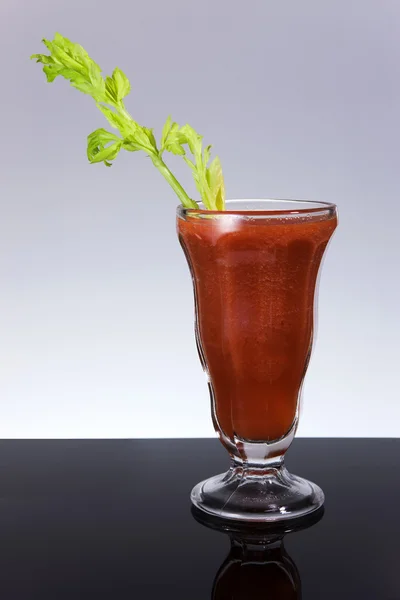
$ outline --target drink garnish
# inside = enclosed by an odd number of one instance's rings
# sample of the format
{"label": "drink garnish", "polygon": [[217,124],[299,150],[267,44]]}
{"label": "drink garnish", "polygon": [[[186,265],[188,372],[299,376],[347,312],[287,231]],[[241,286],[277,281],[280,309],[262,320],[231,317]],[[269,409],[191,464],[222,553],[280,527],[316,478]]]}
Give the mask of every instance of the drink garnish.
{"label": "drink garnish", "polygon": [[[52,42],[46,39],[42,40],[50,54],[35,54],[30,57],[42,64],[48,82],[52,82],[59,76],[68,80],[73,87],[92,97],[108,122],[119,133],[114,133],[103,128],[94,131],[87,137],[87,156],[91,164],[103,162],[109,168],[121,150],[145,152],[173,189],[184,207],[189,208],[199,208],[198,203],[188,195],[164,161],[164,153],[168,152],[182,157],[191,169],[194,181],[202,202],[208,210],[225,210],[225,194],[221,163],[217,155],[210,163],[211,145],[203,147],[203,138],[188,124],[180,126],[169,116],[164,125],[160,142],[158,146],[152,129],[141,125],[134,120],[125,107],[124,99],[129,94],[131,87],[129,80],[121,69],[115,68],[111,76],[103,78],[101,68],[88,54],[83,47],[56,33]],[[188,150],[192,158],[187,156]]]}

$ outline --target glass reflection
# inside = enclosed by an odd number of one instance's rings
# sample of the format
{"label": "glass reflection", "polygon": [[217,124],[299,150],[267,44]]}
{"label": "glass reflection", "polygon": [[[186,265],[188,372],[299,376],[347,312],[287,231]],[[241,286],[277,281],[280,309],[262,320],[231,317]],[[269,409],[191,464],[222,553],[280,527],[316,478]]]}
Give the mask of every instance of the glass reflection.
{"label": "glass reflection", "polygon": [[306,519],[302,519],[288,524],[251,526],[229,522],[209,516],[193,507],[192,514],[197,521],[205,526],[225,533],[229,536],[231,545],[229,553],[215,576],[212,592],[212,600],[301,600],[301,581],[299,572],[294,562],[288,554],[284,546],[284,537],[289,533],[310,527],[321,519],[323,515],[323,509]]}

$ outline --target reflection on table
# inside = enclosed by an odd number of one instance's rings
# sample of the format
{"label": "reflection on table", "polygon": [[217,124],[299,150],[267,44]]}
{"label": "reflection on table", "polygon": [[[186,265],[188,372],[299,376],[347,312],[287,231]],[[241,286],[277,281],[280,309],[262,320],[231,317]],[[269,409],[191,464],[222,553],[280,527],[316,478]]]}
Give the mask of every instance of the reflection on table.
{"label": "reflection on table", "polygon": [[212,600],[276,600],[297,600],[301,598],[301,578],[295,563],[288,554],[284,545],[284,537],[288,534],[310,527],[322,518],[323,510],[319,511],[311,517],[284,524],[266,526],[259,524],[250,526],[210,517],[194,508],[191,511],[195,519],[203,525],[227,534],[230,539],[230,551],[215,576],[212,593]]}

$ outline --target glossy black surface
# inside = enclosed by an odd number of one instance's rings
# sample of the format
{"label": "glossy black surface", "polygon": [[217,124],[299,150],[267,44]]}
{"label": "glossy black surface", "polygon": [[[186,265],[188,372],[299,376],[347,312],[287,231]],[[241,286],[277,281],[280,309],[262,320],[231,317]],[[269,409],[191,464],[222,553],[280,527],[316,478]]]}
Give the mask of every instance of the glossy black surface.
{"label": "glossy black surface", "polygon": [[299,440],[295,441],[288,455],[288,467],[295,473],[310,478],[322,486],[326,494],[325,513],[320,521],[309,528],[287,534],[281,547],[278,537],[271,543],[236,538],[247,534],[232,534],[232,547],[228,535],[199,524],[190,512],[189,494],[192,487],[198,480],[227,469],[226,453],[216,440],[50,441],[1,441],[0,447],[0,598],[45,600],[181,598],[187,600],[279,599],[328,600],[333,599],[400,600],[399,546],[400,522],[400,440]]}

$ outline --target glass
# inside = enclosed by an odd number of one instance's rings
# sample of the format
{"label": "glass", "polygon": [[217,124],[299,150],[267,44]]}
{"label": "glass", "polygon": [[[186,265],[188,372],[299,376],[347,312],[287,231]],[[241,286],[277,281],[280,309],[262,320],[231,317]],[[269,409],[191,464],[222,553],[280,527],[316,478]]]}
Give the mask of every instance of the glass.
{"label": "glass", "polygon": [[303,516],[319,508],[325,500],[322,491],[317,485],[289,473],[284,464],[284,456],[294,437],[298,423],[302,382],[309,362],[313,336],[314,298],[319,267],[326,247],[337,225],[336,207],[331,204],[284,200],[235,200],[227,202],[224,212],[178,207],[177,220],[178,236],[188,262],[194,286],[196,340],[200,358],[209,382],[213,423],[220,440],[230,454],[231,466],[228,472],[200,483],[193,489],[191,498],[194,505],[210,514],[231,519],[261,521],[273,521]]}

